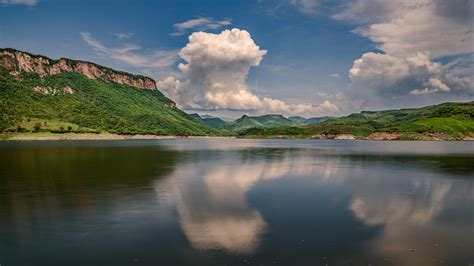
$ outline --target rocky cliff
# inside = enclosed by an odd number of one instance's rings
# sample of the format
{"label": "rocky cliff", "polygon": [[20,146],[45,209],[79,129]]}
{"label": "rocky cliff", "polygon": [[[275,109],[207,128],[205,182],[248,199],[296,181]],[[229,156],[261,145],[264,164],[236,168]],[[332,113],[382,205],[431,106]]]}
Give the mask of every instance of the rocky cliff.
{"label": "rocky cliff", "polygon": [[41,76],[57,74],[63,72],[74,72],[82,74],[91,79],[99,79],[126,85],[137,88],[155,90],[157,85],[153,79],[146,77],[113,70],[90,62],[62,58],[58,60],[54,60],[43,56],[30,54],[28,53],[12,49],[0,49],[0,68],[5,68],[12,76],[19,75],[20,71],[31,72],[36,72]]}

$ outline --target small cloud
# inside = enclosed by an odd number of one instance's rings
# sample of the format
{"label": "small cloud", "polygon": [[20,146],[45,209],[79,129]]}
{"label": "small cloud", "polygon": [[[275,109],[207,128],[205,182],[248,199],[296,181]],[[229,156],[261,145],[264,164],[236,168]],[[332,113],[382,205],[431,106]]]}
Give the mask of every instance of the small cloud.
{"label": "small cloud", "polygon": [[130,38],[130,37],[134,35],[134,33],[112,33],[113,36],[117,37],[117,39],[121,40]]}
{"label": "small cloud", "polygon": [[80,32],[81,36],[86,43],[93,48],[95,54],[104,58],[112,60],[140,70],[142,72],[148,75],[158,76],[170,74],[171,70],[171,67],[175,62],[177,58],[177,51],[173,50],[155,50],[147,54],[143,54],[138,52],[141,48],[140,46],[132,44],[128,44],[121,47],[109,47],[103,44],[94,38],[90,32]]}
{"label": "small cloud", "polygon": [[196,30],[200,30],[202,31],[210,29],[213,30],[218,29],[222,27],[227,26],[232,24],[232,21],[230,19],[218,20],[213,19],[215,18],[205,17],[198,17],[198,18],[185,21],[180,23],[174,24],[174,28],[176,29],[176,32],[171,33],[172,36],[179,36],[184,35],[187,31],[191,29]]}
{"label": "small cloud", "polygon": [[37,4],[37,0],[0,0],[0,5],[22,5],[33,6]]}
{"label": "small cloud", "polygon": [[288,2],[290,5],[295,7],[299,12],[309,15],[315,15],[317,12],[320,5],[319,0],[289,0]]}
{"label": "small cloud", "polygon": [[336,73],[334,73],[328,76],[332,79],[340,79],[340,75]]}

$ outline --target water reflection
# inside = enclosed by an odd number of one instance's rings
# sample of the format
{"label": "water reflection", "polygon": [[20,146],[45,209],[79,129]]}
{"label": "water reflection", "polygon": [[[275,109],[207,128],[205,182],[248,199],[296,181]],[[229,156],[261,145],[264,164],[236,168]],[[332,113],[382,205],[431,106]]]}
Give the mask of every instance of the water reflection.
{"label": "water reflection", "polygon": [[[333,171],[331,162],[320,165],[314,165],[317,161],[315,157],[310,155],[310,151],[299,151],[295,149],[245,149],[228,152],[221,152],[210,155],[206,152],[201,151],[199,155],[194,154],[193,159],[178,168],[174,174],[177,177],[181,177],[182,181],[177,189],[177,205],[183,229],[193,247],[200,249],[221,249],[236,253],[253,253],[259,245],[260,237],[265,230],[266,224],[258,210],[249,206],[247,202],[247,192],[260,182],[269,181],[287,176],[298,177],[311,175],[323,168],[323,178],[328,178]],[[209,157],[213,157],[209,162]]]}
{"label": "water reflection", "polygon": [[[377,236],[368,243],[370,257],[380,264],[393,263],[401,265],[440,263],[444,261],[467,262],[474,243],[466,232],[472,232],[472,210],[467,202],[472,201],[474,193],[471,180],[457,179],[474,170],[473,156],[460,156],[458,161],[453,160],[454,155],[429,156],[424,154],[405,156],[383,156],[360,153],[350,154],[315,149],[289,148],[245,148],[222,152],[197,151],[171,175],[181,180],[176,193],[177,206],[181,225],[186,236],[193,247],[202,250],[220,250],[239,254],[255,254],[260,249],[266,238],[271,238],[271,233],[265,232],[272,227],[272,217],[266,217],[260,209],[249,203],[249,193],[263,184],[282,179],[287,184],[309,179],[309,186],[316,192],[326,187],[337,186],[350,195],[345,204],[346,208],[353,213],[353,228],[360,220],[367,226],[378,230]],[[449,223],[439,221],[440,216],[453,211],[458,217],[450,219]],[[333,225],[319,230],[344,231]],[[335,195],[330,195],[323,200],[330,202]],[[453,248],[454,241],[465,246]],[[323,213],[321,209],[315,208],[311,211]],[[275,205],[283,199],[274,198]],[[310,202],[300,202],[299,204],[313,204]],[[270,206],[260,205],[264,210]],[[283,228],[290,231],[294,228]]]}
{"label": "water reflection", "polygon": [[397,143],[369,142],[227,141],[180,140],[176,141],[72,142],[0,144],[0,264],[11,265],[52,264],[103,265],[158,264],[173,265],[208,264],[227,265],[244,263],[292,265],[435,265],[439,264],[464,265],[473,262],[474,186],[474,157],[472,144],[420,143]]}
{"label": "water reflection", "polygon": [[[77,239],[93,239],[89,244],[93,246],[100,241],[91,236],[106,233],[114,223],[123,226],[122,222],[141,213],[136,211],[145,209],[137,199],[146,200],[147,191],[153,192],[153,185],[164,183],[164,177],[171,172],[179,157],[179,153],[158,147],[136,146],[124,146],[106,142],[102,143],[88,142],[62,142],[40,143],[3,143],[0,147],[0,218],[0,260],[5,252],[12,252],[13,243],[33,244],[36,252],[41,253],[41,247],[34,246],[39,244],[52,249],[64,245],[63,241],[74,244]],[[129,228],[134,226],[129,224],[124,226]]]}
{"label": "water reflection", "polygon": [[[370,246],[371,253],[375,256],[388,258],[397,265],[427,265],[442,264],[449,261],[455,265],[465,263],[471,260],[474,243],[472,239],[473,227],[474,222],[472,208],[469,203],[473,201],[474,190],[471,182],[466,183],[462,180],[447,178],[437,179],[438,172],[409,174],[403,171],[397,174],[391,173],[380,178],[368,179],[355,179],[347,184],[353,192],[353,197],[350,203],[349,207],[356,217],[370,226],[383,226],[383,230],[372,242]],[[440,217],[447,216],[452,216],[443,221]]]}

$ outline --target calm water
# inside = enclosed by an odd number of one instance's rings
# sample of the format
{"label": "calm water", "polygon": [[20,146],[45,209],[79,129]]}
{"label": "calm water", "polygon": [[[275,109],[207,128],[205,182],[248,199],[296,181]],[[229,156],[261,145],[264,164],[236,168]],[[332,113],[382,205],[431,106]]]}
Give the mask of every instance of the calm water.
{"label": "calm water", "polygon": [[0,266],[21,265],[327,265],[471,265],[474,261],[474,142],[405,142],[206,140],[183,140],[42,142],[0,143]]}

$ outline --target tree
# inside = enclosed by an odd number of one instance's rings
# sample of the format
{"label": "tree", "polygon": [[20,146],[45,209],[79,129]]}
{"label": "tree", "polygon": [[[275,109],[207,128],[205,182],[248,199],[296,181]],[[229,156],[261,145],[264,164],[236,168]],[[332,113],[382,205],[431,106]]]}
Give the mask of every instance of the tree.
{"label": "tree", "polygon": [[38,132],[41,128],[41,123],[35,123],[34,127],[33,128],[34,132]]}

